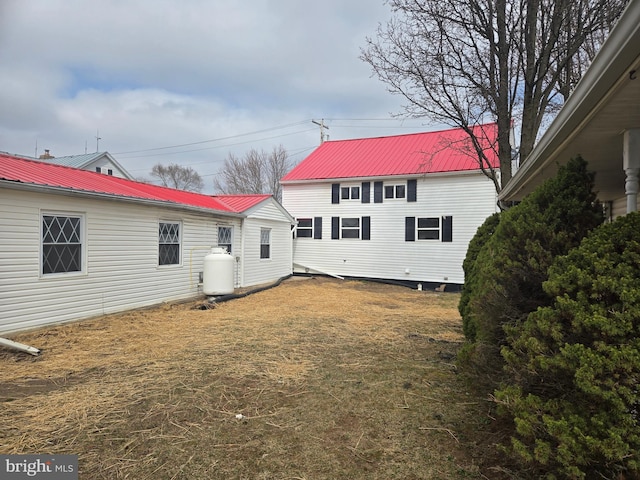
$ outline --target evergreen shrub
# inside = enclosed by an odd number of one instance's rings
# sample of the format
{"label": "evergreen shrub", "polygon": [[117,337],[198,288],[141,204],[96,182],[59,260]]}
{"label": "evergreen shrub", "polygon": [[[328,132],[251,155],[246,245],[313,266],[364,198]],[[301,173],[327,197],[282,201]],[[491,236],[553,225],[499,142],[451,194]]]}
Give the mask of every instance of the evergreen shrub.
{"label": "evergreen shrub", "polygon": [[520,328],[511,332],[510,343],[501,350],[513,380],[496,392],[496,398],[514,420],[516,429],[510,448],[517,457],[537,471],[537,478],[589,478],[620,479],[640,478],[640,213],[633,213],[596,229],[575,249],[554,261],[544,286],[545,293],[554,299],[552,304],[530,314]]}
{"label": "evergreen shrub", "polygon": [[465,314],[473,323],[473,333],[476,351],[483,352],[481,360],[497,371],[501,371],[503,365],[499,350],[507,341],[506,332],[522,323],[530,313],[539,307],[550,305],[551,298],[541,287],[547,276],[547,270],[557,256],[566,254],[580,243],[587,233],[603,221],[603,213],[593,190],[595,174],[588,172],[586,161],[578,157],[559,168],[557,175],[543,184],[516,206],[502,213],[494,232],[478,252],[473,269],[472,286]]}
{"label": "evergreen shrub", "polygon": [[465,279],[462,289],[458,309],[462,318],[463,324],[463,331],[467,339],[473,343],[476,339],[476,327],[472,312],[469,303],[477,287],[476,262],[477,257],[480,251],[494,232],[500,220],[500,213],[495,213],[488,217],[478,229],[475,235],[470,242],[467,251],[463,264],[464,277]]}

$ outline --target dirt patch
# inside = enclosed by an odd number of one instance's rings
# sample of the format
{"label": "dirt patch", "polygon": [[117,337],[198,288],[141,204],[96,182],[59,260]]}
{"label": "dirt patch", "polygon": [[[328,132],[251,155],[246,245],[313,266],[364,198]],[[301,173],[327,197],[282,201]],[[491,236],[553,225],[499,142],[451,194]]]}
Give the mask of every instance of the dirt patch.
{"label": "dirt patch", "polygon": [[202,310],[193,309],[203,300],[110,316],[19,335],[16,340],[42,349],[42,356],[35,358],[4,352],[0,356],[0,402],[0,453],[63,453],[80,455],[80,479],[151,478],[182,479],[236,478],[240,479],[431,478],[502,478],[496,465],[491,402],[473,395],[456,373],[455,355],[463,339],[457,308],[458,294],[421,292],[397,286],[322,278],[284,282],[278,287]]}

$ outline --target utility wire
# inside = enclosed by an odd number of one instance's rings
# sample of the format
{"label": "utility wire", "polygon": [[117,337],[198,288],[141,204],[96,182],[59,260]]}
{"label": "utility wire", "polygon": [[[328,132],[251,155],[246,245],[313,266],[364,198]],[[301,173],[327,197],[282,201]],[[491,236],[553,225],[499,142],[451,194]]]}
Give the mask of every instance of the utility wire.
{"label": "utility wire", "polygon": [[[139,150],[119,152],[114,152],[114,155],[119,155],[150,152],[153,151],[184,147],[220,141],[258,134],[280,129],[296,126],[308,123],[310,120],[304,120],[302,121],[296,122],[289,124],[278,126],[251,132],[213,139],[206,140],[182,144],[173,145]],[[128,157],[132,159],[137,157]]]}

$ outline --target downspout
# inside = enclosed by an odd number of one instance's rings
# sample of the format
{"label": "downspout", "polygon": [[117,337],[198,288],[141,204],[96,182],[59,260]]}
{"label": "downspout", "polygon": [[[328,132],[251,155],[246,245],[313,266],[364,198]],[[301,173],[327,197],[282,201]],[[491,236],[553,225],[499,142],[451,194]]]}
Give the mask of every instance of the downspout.
{"label": "downspout", "polygon": [[40,350],[36,348],[17,342],[4,338],[0,337],[0,345],[4,346],[37,356],[40,354]]}

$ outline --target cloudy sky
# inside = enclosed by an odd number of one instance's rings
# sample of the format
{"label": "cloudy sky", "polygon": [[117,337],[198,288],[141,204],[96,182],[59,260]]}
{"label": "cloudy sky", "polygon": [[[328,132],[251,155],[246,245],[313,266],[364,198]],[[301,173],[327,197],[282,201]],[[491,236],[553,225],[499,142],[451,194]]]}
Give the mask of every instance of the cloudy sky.
{"label": "cloudy sky", "polygon": [[402,99],[387,93],[384,84],[372,77],[370,67],[358,58],[368,36],[375,36],[377,26],[391,18],[390,8],[379,0],[0,0],[0,151],[31,156],[50,150],[55,157],[107,150],[134,176],[145,177],[155,163],[190,165],[201,174],[210,193],[213,178],[230,153],[241,156],[252,148],[269,151],[281,144],[297,163],[319,145],[320,129],[311,121],[324,119],[331,140],[400,134],[433,129],[425,120],[392,118],[401,111]]}

